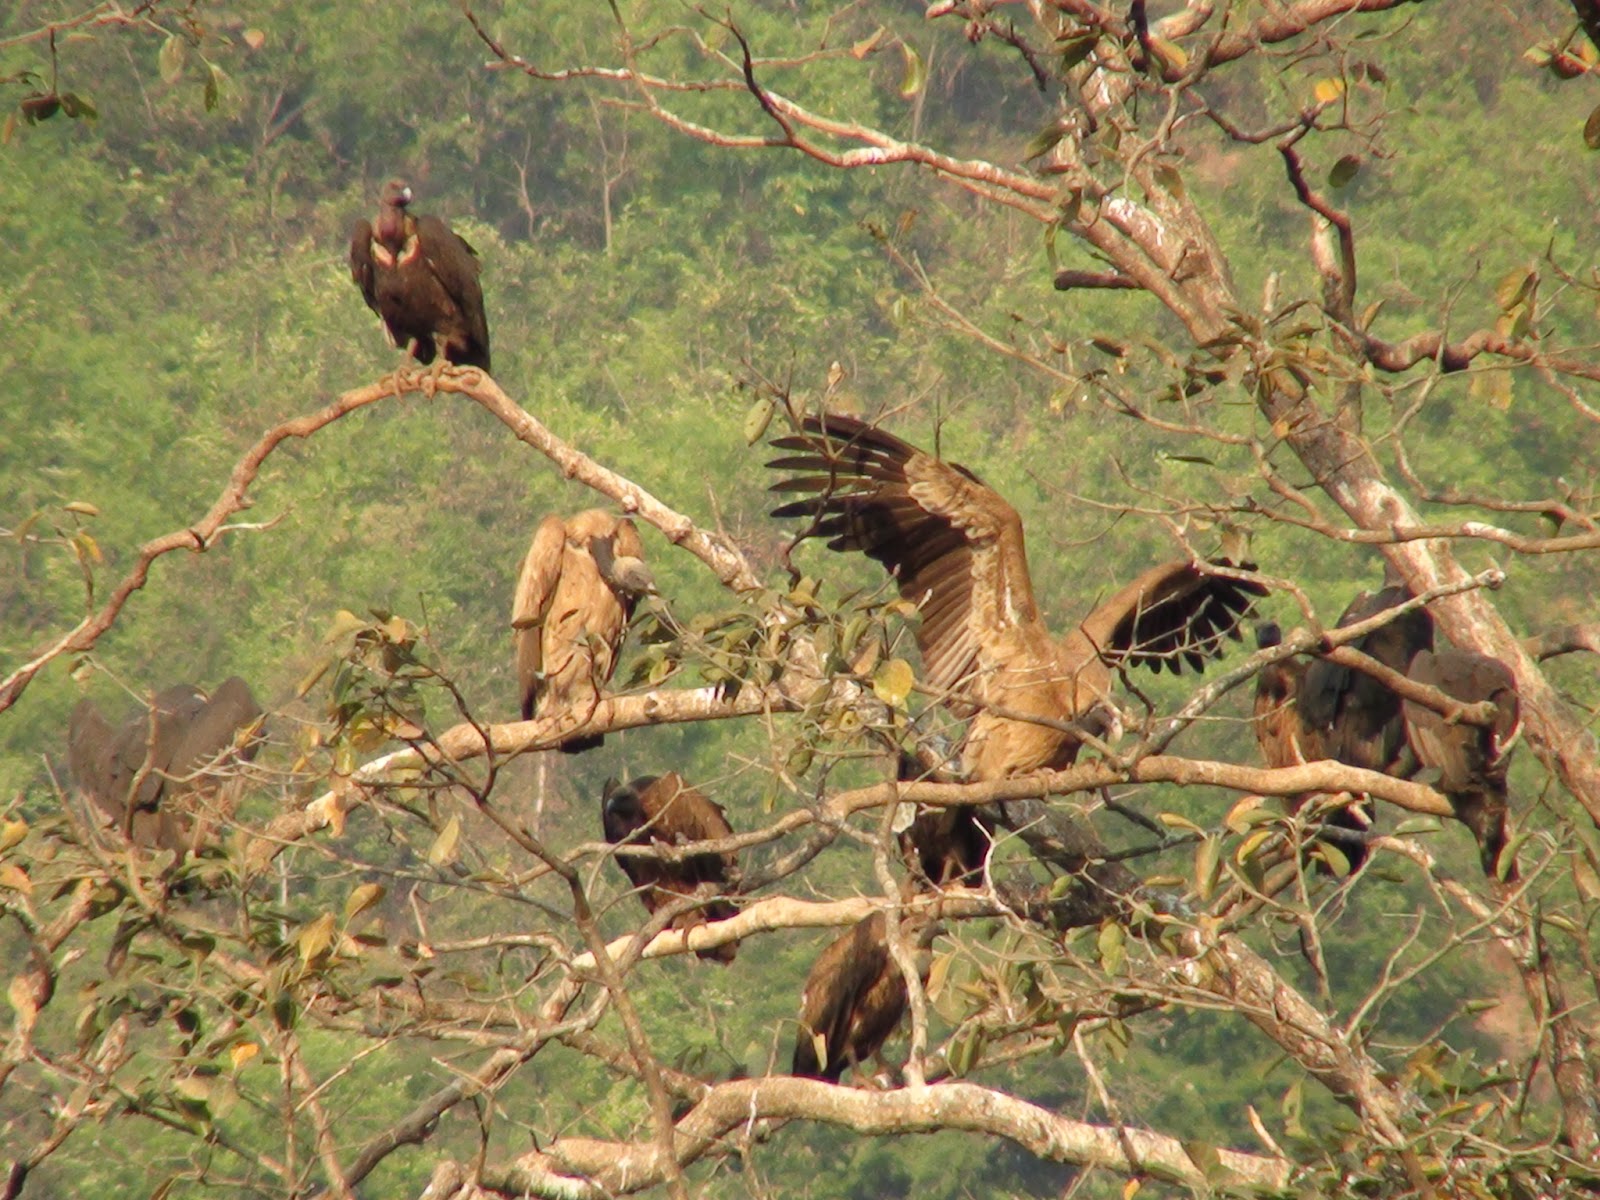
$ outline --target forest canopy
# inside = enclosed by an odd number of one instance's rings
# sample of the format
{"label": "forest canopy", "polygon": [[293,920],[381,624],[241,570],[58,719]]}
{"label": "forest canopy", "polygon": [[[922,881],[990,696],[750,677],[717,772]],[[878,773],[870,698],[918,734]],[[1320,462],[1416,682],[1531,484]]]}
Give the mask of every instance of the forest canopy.
{"label": "forest canopy", "polygon": [[[1597,589],[1600,541],[1595,150],[1600,149],[1600,17],[1591,6],[1337,0],[661,6],[87,4],[28,0],[0,16],[0,360],[10,399],[0,410],[0,937],[9,1010],[0,1014],[0,1194],[579,1196],[1187,1195],[1566,1196],[1600,1183]],[[415,332],[377,302],[386,286],[418,303],[472,277],[495,348],[406,355]],[[434,276],[381,275],[419,248]]]}

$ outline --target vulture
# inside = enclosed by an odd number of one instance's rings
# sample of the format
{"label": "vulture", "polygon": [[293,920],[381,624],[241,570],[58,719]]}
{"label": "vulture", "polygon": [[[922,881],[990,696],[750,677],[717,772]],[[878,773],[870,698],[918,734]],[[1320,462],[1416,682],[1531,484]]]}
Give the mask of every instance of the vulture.
{"label": "vulture", "polygon": [[1264,587],[1211,573],[1205,566],[1182,559],[1150,568],[1093,610],[1060,641],[1046,629],[1033,594],[1020,517],[1005,500],[964,467],[935,458],[900,439],[850,416],[807,416],[798,433],[774,439],[776,449],[800,452],[771,461],[770,468],[799,473],[772,485],[773,492],[804,495],[773,510],[776,517],[811,519],[801,537],[822,536],[833,551],[861,550],[895,576],[901,596],[922,609],[918,636],[928,688],[975,714],[962,750],[962,769],[970,780],[980,781],[1069,766],[1082,741],[1062,723],[1109,730],[1116,720],[1108,699],[1114,670],[1130,664],[1179,672],[1185,664],[1197,671],[1219,653]]}
{"label": "vulture", "polygon": [[404,347],[420,364],[432,364],[440,354],[448,363],[490,370],[490,346],[476,251],[439,217],[410,215],[411,188],[402,181],[392,180],[383,188],[376,223],[360,219],[353,229],[349,255],[352,277],[370,308],[380,316],[394,345]]}
{"label": "vulture", "polygon": [[[990,814],[973,806],[920,808],[898,836],[902,855],[919,890],[949,886],[981,886],[992,837],[993,822]],[[930,775],[911,754],[901,752],[897,777],[902,782],[921,781]]]}
{"label": "vulture", "polygon": [[[1416,773],[1416,759],[1408,748],[1401,697],[1386,685],[1367,673],[1319,657],[1308,664],[1301,679],[1298,703],[1299,719],[1308,739],[1320,741],[1321,756],[1346,764],[1405,778]],[[1434,631],[1432,615],[1419,606],[1348,644],[1403,675],[1418,652],[1432,648]],[[1410,601],[1411,591],[1389,570],[1382,590],[1357,596],[1342,613],[1336,627],[1344,628]],[[1370,829],[1373,819],[1371,801],[1363,797],[1328,819],[1331,824],[1359,830]],[[1365,860],[1365,850],[1360,847],[1344,847],[1353,871]]]}
{"label": "vulture", "polygon": [[237,800],[226,787],[236,762],[254,758],[262,711],[244,680],[231,676],[210,697],[192,684],[174,685],[157,694],[152,701],[113,730],[91,699],[81,700],[70,718],[68,741],[69,769],[79,790],[135,843],[142,846],[182,852],[196,850],[206,841],[210,825],[206,810],[225,811]]}
{"label": "vulture", "polygon": [[[608,779],[603,792],[602,823],[607,843],[672,846],[721,839],[734,835],[723,809],[671,771],[662,776],[643,776],[624,784]],[[676,861],[619,855],[615,860],[638,892],[648,913],[683,898],[726,891],[737,865],[734,854],[706,853]],[[714,899],[673,919],[671,928],[683,930],[736,915],[737,911],[727,900]],[[729,964],[737,954],[736,942],[697,952],[699,957]]]}
{"label": "vulture", "polygon": [[[551,514],[539,524],[525,558],[515,592],[512,615],[522,720],[571,710],[575,726],[585,723],[599,702],[603,688],[615,672],[623,639],[638,597],[654,588],[642,559],[643,545],[632,521],[595,508],[566,519]],[[566,739],[559,749],[576,754],[602,744],[603,734]]]}
{"label": "vulture", "polygon": [[[877,1055],[901,1021],[909,1002],[904,977],[889,952],[886,915],[880,911],[857,923],[823,950],[809,973],[803,991],[802,1006],[791,1071],[793,1075],[838,1083],[845,1069]],[[902,925],[902,932],[916,954],[919,973],[925,981],[930,964],[927,953],[939,928],[930,917],[911,917]]]}
{"label": "vulture", "polygon": [[[1422,767],[1439,771],[1438,787],[1451,801],[1457,817],[1471,829],[1478,843],[1481,865],[1487,877],[1497,878],[1497,863],[1509,838],[1507,776],[1510,755],[1521,731],[1520,701],[1515,679],[1504,663],[1492,657],[1452,649],[1438,652],[1421,650],[1410,663],[1409,678],[1433,687],[1464,703],[1493,702],[1496,718],[1488,728],[1450,720],[1414,700],[1403,703],[1408,740]],[[1514,861],[1505,865],[1506,879],[1518,877]]]}
{"label": "vulture", "polygon": [[[1305,722],[1301,703],[1309,662],[1296,658],[1269,664],[1258,674],[1254,700],[1253,727],[1263,761],[1271,768],[1285,768],[1332,757],[1322,733]],[[1371,825],[1370,815],[1362,805],[1353,804],[1329,814],[1326,824],[1362,833]],[[1257,644],[1263,650],[1281,644],[1282,636],[1278,625],[1268,622],[1256,628]],[[1353,870],[1366,860],[1366,847],[1355,841],[1335,842]],[[1289,813],[1296,813],[1318,794],[1306,793],[1285,799]],[[1318,868],[1328,873],[1332,869],[1322,860]]]}

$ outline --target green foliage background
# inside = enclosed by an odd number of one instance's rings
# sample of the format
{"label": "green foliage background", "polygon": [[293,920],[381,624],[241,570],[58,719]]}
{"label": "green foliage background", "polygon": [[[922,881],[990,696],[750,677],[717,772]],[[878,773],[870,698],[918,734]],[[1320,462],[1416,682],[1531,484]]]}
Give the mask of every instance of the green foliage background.
{"label": "green foliage background", "polygon": [[[485,51],[451,3],[306,5],[267,0],[205,16],[219,36],[177,53],[135,30],[65,44],[60,69],[99,108],[100,119],[22,127],[0,152],[0,526],[92,536],[90,594],[77,558],[59,543],[0,546],[0,661],[21,662],[100,600],[144,540],[193,521],[261,430],[393,369],[397,361],[346,276],[344,240],[386,176],[402,174],[481,251],[499,383],[559,435],[707,525],[723,525],[778,585],[784,531],[764,516],[763,452],[740,435],[760,376],[815,399],[834,360],[847,371],[840,399],[866,413],[913,403],[896,428],[927,445],[976,468],[1023,512],[1039,594],[1057,628],[1173,545],[1158,522],[1081,503],[1146,504],[1142,490],[1212,501],[1252,485],[1249,457],[1206,448],[1214,466],[1184,462],[1188,440],[1142,428],[948,329],[872,232],[924,267],[943,295],[1000,340],[1053,347],[1064,370],[1104,366],[1090,336],[1134,343],[1120,386],[1153,394],[1172,374],[1143,340],[1182,341],[1172,322],[1137,295],[1054,292],[1041,229],[906,171],[835,172],[793,154],[714,152],[584,89],[483,70]],[[116,712],[169,681],[244,675],[280,720],[284,758],[318,704],[293,699],[339,609],[399,611],[425,627],[430,649],[485,720],[515,715],[506,612],[517,562],[540,516],[593,503],[475,406],[443,398],[378,405],[276,455],[253,492],[255,523],[204,554],[167,557],[89,661],[53,664],[0,724],[0,793],[27,813],[55,804],[68,710],[84,694]],[[1393,158],[1369,160],[1344,197],[1362,238],[1365,298],[1386,300],[1385,335],[1493,320],[1495,281],[1547,254],[1575,268],[1591,266],[1598,198],[1568,93],[1521,62],[1516,36],[1481,37],[1481,6],[1427,6],[1370,49],[1387,70]],[[1010,165],[1053,112],[1003,45],[967,45],[957,25],[888,10],[851,15],[833,40],[889,25],[931,64],[922,101],[901,99],[897,56],[844,59],[770,81],[803,102]],[[949,1134],[899,1142],[791,1127],[747,1171],[714,1180],[717,1195],[780,1184],[813,1196],[1054,1194],[1067,1176],[1012,1150]],[[668,1058],[760,1073],[786,1061],[799,985],[822,937],[782,936],[749,946],[729,972],[677,961],[651,968],[641,1002]],[[1441,383],[1414,427],[1418,470],[1463,489],[1540,496],[1557,477],[1593,489],[1597,435],[1556,396],[1519,377],[1509,407],[1494,407],[1462,377]],[[604,775],[676,769],[710,789],[740,826],[758,821],[774,748],[755,723],[628,732],[586,758],[510,768],[557,846],[598,836],[593,798]],[[1228,1019],[1187,1013],[1144,1026],[1109,1081],[1136,1120],[1236,1140],[1244,1104],[1272,1114],[1294,1077],[1263,1052],[1247,1063]],[[1189,164],[1247,295],[1279,272],[1285,294],[1315,294],[1303,251],[1306,222],[1269,147],[1250,154],[1217,141]],[[510,1117],[497,1152],[573,1129],[627,1137],[644,1117],[643,1099],[574,1054],[552,1049],[496,1101]],[[41,1192],[118,1194],[153,1185],[192,1149],[122,1120],[96,1131],[99,1152],[52,1159]],[[1268,570],[1298,579],[1329,621],[1380,569],[1373,554],[1280,528],[1257,527],[1252,553]],[[490,21],[505,43],[553,68],[607,55],[616,30],[604,5],[513,6]],[[1594,562],[1519,560],[1499,601],[1514,626],[1530,631],[1593,614]],[[425,1051],[400,1044],[385,1085],[331,1089],[352,1127],[401,1110],[437,1084]],[[1341,923],[1350,988],[1406,903],[1404,884],[1358,894]],[[701,566],[647,534],[656,577],[681,617],[730,606]],[[1100,1115],[1070,1054],[1025,1071],[1018,1090],[1067,1111]],[[764,6],[739,18],[756,48],[816,44],[828,14]],[[1314,74],[1289,62],[1225,81],[1237,105],[1310,90]],[[1407,1029],[1425,1029],[1462,997],[1464,976],[1445,972],[1419,982]],[[840,849],[808,878],[834,895],[872,887],[864,856]],[[419,1192],[430,1155],[398,1154],[373,1179],[385,1195]],[[707,95],[699,117],[759,133],[759,115],[745,96]],[[1137,803],[1217,819],[1231,797],[1156,791]],[[1243,725],[1221,722],[1187,747],[1248,760]],[[855,565],[814,555],[801,561],[839,589],[875,579]],[[1557,680],[1592,703],[1591,668],[1555,663]],[[1264,434],[1244,397],[1221,395],[1227,422]],[[47,4],[0,17],[0,36],[48,19]],[[0,51],[0,76],[41,63],[31,46]],[[475,903],[463,892],[440,920],[471,930]],[[440,1138],[470,1148],[476,1124],[457,1114]],[[331,1035],[317,1042],[324,1074],[350,1050]],[[639,31],[663,19],[653,5],[622,6]],[[1459,1021],[1451,1036],[1494,1056],[1488,1038]],[[306,894],[288,905],[301,918],[327,899]],[[636,919],[632,906],[606,916],[617,931]]]}

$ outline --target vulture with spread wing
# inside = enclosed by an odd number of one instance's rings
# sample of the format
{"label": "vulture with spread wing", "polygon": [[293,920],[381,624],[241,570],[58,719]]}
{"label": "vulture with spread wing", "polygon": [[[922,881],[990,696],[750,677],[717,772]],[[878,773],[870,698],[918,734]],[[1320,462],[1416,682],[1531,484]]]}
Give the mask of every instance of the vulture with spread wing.
{"label": "vulture with spread wing", "polygon": [[[1488,656],[1453,649],[1437,652],[1421,650],[1410,663],[1409,678],[1436,688],[1462,703],[1493,702],[1496,718],[1489,727],[1450,721],[1427,706],[1408,700],[1403,703],[1407,737],[1422,767],[1439,771],[1438,788],[1450,798],[1457,817],[1471,829],[1479,845],[1481,866],[1487,876],[1496,878],[1500,856],[1509,839],[1507,775],[1510,756],[1521,731],[1520,699],[1514,676],[1502,661]],[[1504,864],[1504,878],[1517,879],[1515,861]]]}
{"label": "vulture with spread wing", "polygon": [[[522,567],[515,594],[512,617],[523,720],[568,710],[579,726],[590,718],[617,666],[622,643],[638,597],[654,587],[642,559],[643,546],[633,521],[596,508],[567,519],[551,515],[538,526]],[[604,735],[595,734],[566,740],[559,748],[574,754],[602,744]]]}
{"label": "vulture with spread wing", "polygon": [[[640,777],[624,785],[608,779],[603,794],[602,822],[605,839],[610,844],[678,846],[730,837],[734,834],[722,808],[685,782],[677,773]],[[725,892],[737,867],[734,854],[705,853],[679,861],[617,855],[617,863],[637,890],[646,910],[653,914],[663,906],[685,898]],[[671,928],[684,930],[737,915],[737,910],[724,899],[711,899],[708,903],[673,918]],[[737,943],[698,951],[699,957],[729,964],[736,957]]]}
{"label": "vulture with spread wing", "polygon": [[113,729],[90,699],[81,700],[71,716],[68,740],[69,767],[78,788],[136,844],[179,852],[197,850],[206,842],[214,817],[225,816],[238,797],[230,784],[237,776],[237,763],[254,758],[262,712],[245,681],[232,676],[209,697],[193,684],[174,685],[157,694],[152,703]]}
{"label": "vulture with spread wing", "polygon": [[[886,915],[879,911],[857,923],[823,950],[809,973],[803,991],[801,1016],[792,1061],[792,1075],[838,1083],[845,1069],[875,1057],[902,1020],[909,1002],[905,979],[889,952]],[[902,933],[916,957],[919,974],[926,980],[930,964],[928,952],[939,926],[927,917],[910,917],[902,924]]]}
{"label": "vulture with spread wing", "polygon": [[380,316],[395,346],[406,348],[419,363],[431,365],[440,354],[449,363],[490,370],[490,343],[479,277],[480,266],[474,249],[437,216],[412,216],[408,210],[413,195],[407,184],[395,179],[385,184],[376,221],[359,220],[353,229],[349,258],[353,278],[369,307]]}
{"label": "vulture with spread wing", "polygon": [[806,495],[774,510],[775,517],[808,517],[813,524],[802,536],[826,536],[831,550],[861,550],[896,577],[901,595],[922,610],[918,636],[927,687],[975,713],[962,753],[962,768],[972,780],[989,780],[1072,764],[1082,739],[1059,726],[1066,721],[1106,729],[1114,718],[1107,704],[1114,670],[1124,666],[1198,670],[1219,653],[1264,587],[1214,573],[1204,565],[1181,559],[1149,569],[1104,602],[1059,641],[1045,627],[1034,599],[1020,518],[1011,506],[970,471],[922,452],[904,441],[852,417],[806,417],[799,433],[774,439],[775,448],[800,452],[768,463],[774,469],[800,473],[773,485],[772,491]]}

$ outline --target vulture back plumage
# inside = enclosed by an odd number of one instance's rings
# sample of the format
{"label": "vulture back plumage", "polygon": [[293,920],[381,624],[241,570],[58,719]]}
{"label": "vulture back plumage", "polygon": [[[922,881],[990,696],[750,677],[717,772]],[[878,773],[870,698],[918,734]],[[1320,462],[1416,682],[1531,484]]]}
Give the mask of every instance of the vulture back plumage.
{"label": "vulture back plumage", "polygon": [[[734,833],[722,808],[673,772],[663,775],[638,777],[625,784],[609,779],[602,794],[602,823],[605,840],[611,844],[679,846],[731,837]],[[617,855],[616,860],[649,913],[687,897],[712,897],[729,889],[737,870],[737,859],[732,853],[702,853],[678,861]],[[737,915],[737,910],[726,899],[711,899],[705,904],[674,917],[671,928],[684,930]],[[737,955],[737,942],[696,952],[701,958],[728,963]]]}
{"label": "vulture back plumage", "polygon": [[441,355],[448,363],[490,370],[490,342],[479,277],[480,267],[475,249],[438,217],[410,215],[411,189],[403,181],[392,180],[384,186],[376,221],[359,220],[353,229],[349,255],[352,276],[369,307],[380,316],[392,341],[425,366]]}
{"label": "vulture back plumage", "polygon": [[[1271,768],[1286,768],[1333,757],[1322,731],[1305,720],[1303,709],[1304,682],[1311,664],[1297,657],[1269,664],[1257,674],[1252,725],[1263,761]],[[1325,825],[1355,833],[1365,832],[1371,825],[1370,811],[1359,802],[1333,809],[1325,818]],[[1331,839],[1353,871],[1364,862],[1368,851],[1358,840],[1347,838]],[[1281,644],[1281,629],[1270,621],[1256,628],[1257,645],[1264,649]],[[1285,798],[1285,807],[1292,815],[1319,798],[1319,793],[1302,793]],[[1326,859],[1318,859],[1318,870],[1334,873]]]}
{"label": "vulture back plumage", "polygon": [[170,686],[113,730],[90,700],[80,701],[69,725],[69,764],[77,786],[105,816],[137,845],[180,852],[197,849],[204,843],[213,817],[224,814],[237,796],[228,784],[236,775],[236,763],[254,758],[261,709],[243,680],[232,676],[210,697],[192,683]]}
{"label": "vulture back plumage", "polygon": [[1197,670],[1219,653],[1263,588],[1185,560],[1154,566],[1100,605],[1059,641],[1044,626],[1033,591],[1020,518],[1007,502],[966,468],[936,458],[852,416],[807,416],[796,433],[774,439],[773,447],[791,453],[770,462],[768,467],[791,473],[770,490],[802,497],[774,508],[774,517],[809,519],[800,537],[825,537],[830,550],[863,552],[895,577],[901,595],[921,610],[917,638],[924,664],[923,683],[963,712],[975,713],[963,751],[963,769],[971,779],[986,780],[1071,764],[1082,739],[1051,725],[1075,721],[1105,729],[1115,722],[1105,709],[1114,670],[1124,666]]}
{"label": "vulture back plumage", "polygon": [[[623,640],[641,590],[652,586],[643,559],[643,545],[633,521],[596,508],[565,519],[551,514],[540,523],[524,558],[513,601],[512,624],[523,720],[569,711],[576,727],[584,723],[598,704],[618,664]],[[565,739],[559,748],[576,754],[602,744],[604,735],[594,734]]]}
{"label": "vulture back plumage", "polygon": [[[878,911],[853,926],[824,949],[809,972],[802,995],[802,1007],[791,1067],[792,1075],[838,1083],[845,1069],[875,1057],[903,1019],[908,1003],[907,983],[889,951],[886,914]],[[929,965],[927,952],[939,927],[928,917],[910,917],[902,924],[902,934],[917,956],[919,973],[926,981]]]}
{"label": "vulture back plumage", "polygon": [[[950,886],[981,886],[992,838],[993,818],[989,812],[974,806],[938,807],[917,807],[908,825],[898,833],[900,849],[914,885],[920,889]],[[931,774],[911,755],[902,751],[898,759],[897,777],[900,782],[914,782],[929,778]]]}
{"label": "vulture back plumage", "polygon": [[1492,702],[1496,714],[1490,727],[1449,721],[1441,714],[1411,699],[1404,702],[1404,715],[1410,743],[1422,767],[1439,771],[1437,786],[1451,801],[1457,817],[1471,829],[1479,847],[1480,861],[1485,874],[1493,879],[1503,869],[1505,879],[1517,878],[1515,863],[1498,863],[1509,838],[1507,777],[1511,753],[1521,732],[1520,698],[1514,675],[1501,660],[1475,653],[1451,649],[1438,652],[1422,651],[1412,661],[1409,674],[1414,681],[1428,685],[1465,704]]}

